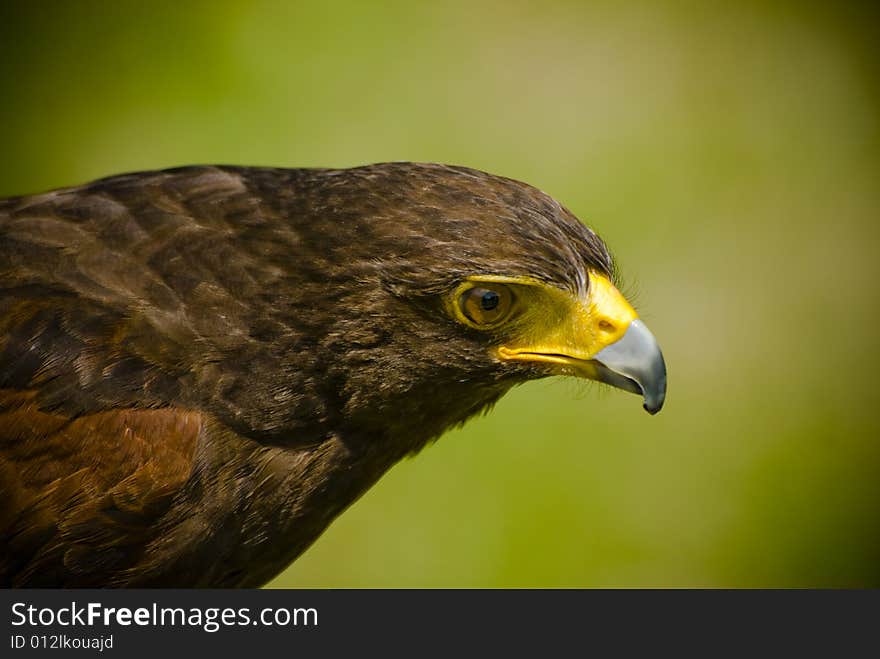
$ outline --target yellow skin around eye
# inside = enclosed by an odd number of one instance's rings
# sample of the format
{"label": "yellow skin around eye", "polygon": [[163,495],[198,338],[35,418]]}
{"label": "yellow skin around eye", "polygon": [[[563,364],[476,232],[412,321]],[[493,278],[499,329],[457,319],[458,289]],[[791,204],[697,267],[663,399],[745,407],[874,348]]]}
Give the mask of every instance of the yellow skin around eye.
{"label": "yellow skin around eye", "polygon": [[[500,362],[521,362],[541,367],[542,375],[572,375],[598,381],[643,396],[643,408],[652,415],[662,410],[666,395],[667,375],[665,361],[656,339],[638,317],[634,309],[605,275],[590,271],[588,292],[582,293],[566,291],[529,278],[490,276],[475,276],[462,283],[446,303],[453,316],[465,324],[487,332],[491,338],[490,355]],[[495,323],[480,326],[467,318],[459,303],[462,294],[477,287],[489,289],[507,287],[511,292],[511,311]]]}
{"label": "yellow skin around eye", "polygon": [[[568,365],[576,365],[590,360],[599,352],[622,337],[632,321],[638,317],[633,308],[606,276],[590,271],[589,276],[589,293],[585,296],[579,296],[527,277],[473,276],[461,284],[453,294],[451,307],[454,316],[466,325],[480,329],[492,329],[498,336],[500,344],[495,350],[496,357],[502,360],[534,361]],[[497,324],[486,327],[476,324],[463,313],[458,302],[464,292],[471,288],[478,287],[496,291],[507,285],[512,290],[513,308]]]}

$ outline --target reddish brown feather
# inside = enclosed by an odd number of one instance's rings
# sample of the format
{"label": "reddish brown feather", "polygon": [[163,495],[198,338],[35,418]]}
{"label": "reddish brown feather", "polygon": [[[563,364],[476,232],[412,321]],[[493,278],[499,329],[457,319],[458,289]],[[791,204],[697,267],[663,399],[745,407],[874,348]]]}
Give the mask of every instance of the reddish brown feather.
{"label": "reddish brown feather", "polygon": [[[0,538],[4,539],[0,568],[0,582],[34,581],[35,572],[44,567],[82,574],[93,571],[96,563],[115,563],[119,569],[137,561],[142,545],[162,528],[157,523],[191,473],[197,439],[204,423],[200,413],[175,408],[109,410],[72,419],[38,409],[35,391],[20,392],[0,389],[0,498],[5,502],[0,512]],[[62,567],[55,564],[58,552],[63,552]]]}

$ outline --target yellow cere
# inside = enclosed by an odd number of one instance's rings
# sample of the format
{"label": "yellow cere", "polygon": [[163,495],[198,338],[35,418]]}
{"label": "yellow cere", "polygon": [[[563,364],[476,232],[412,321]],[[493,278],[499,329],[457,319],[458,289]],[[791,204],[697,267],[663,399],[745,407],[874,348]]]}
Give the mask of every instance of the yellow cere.
{"label": "yellow cere", "polygon": [[[500,359],[547,362],[571,366],[592,359],[596,354],[622,337],[632,321],[638,317],[634,309],[606,276],[590,271],[589,278],[589,292],[585,298],[527,277],[473,276],[456,289],[449,304],[454,316],[461,322],[475,328],[495,331],[503,341],[496,354]],[[462,308],[462,299],[471,305],[469,295],[473,289],[501,291],[506,302],[508,290],[511,308],[498,322],[483,327],[473,321],[473,313],[469,315]]]}
{"label": "yellow cere", "polygon": [[513,337],[498,349],[498,358],[546,362],[583,368],[601,350],[621,338],[630,324],[637,316],[636,312],[606,276],[591,272],[589,278],[590,284],[586,299],[554,288],[542,286],[544,300],[537,300],[529,314],[533,319],[526,327],[527,331]]}
{"label": "yellow cere", "polygon": [[634,309],[607,277],[591,272],[589,277],[590,281],[589,321],[595,326],[597,341],[602,344],[594,353],[621,338],[629,326],[638,316]]}

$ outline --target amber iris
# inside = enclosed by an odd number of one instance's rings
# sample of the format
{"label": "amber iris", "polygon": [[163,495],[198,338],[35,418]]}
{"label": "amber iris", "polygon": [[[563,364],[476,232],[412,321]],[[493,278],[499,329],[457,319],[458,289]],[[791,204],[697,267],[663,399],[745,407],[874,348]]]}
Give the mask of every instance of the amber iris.
{"label": "amber iris", "polygon": [[474,324],[480,326],[490,326],[504,320],[509,313],[512,305],[512,295],[509,288],[498,283],[491,288],[477,286],[469,289],[461,294],[459,303],[463,314]]}

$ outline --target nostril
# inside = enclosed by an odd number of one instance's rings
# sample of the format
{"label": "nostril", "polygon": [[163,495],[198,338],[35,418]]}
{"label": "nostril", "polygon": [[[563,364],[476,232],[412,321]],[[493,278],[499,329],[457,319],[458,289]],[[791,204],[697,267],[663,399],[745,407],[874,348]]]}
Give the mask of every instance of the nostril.
{"label": "nostril", "polygon": [[611,333],[615,331],[615,325],[608,321],[603,319],[599,321],[598,326],[600,330],[607,333]]}

